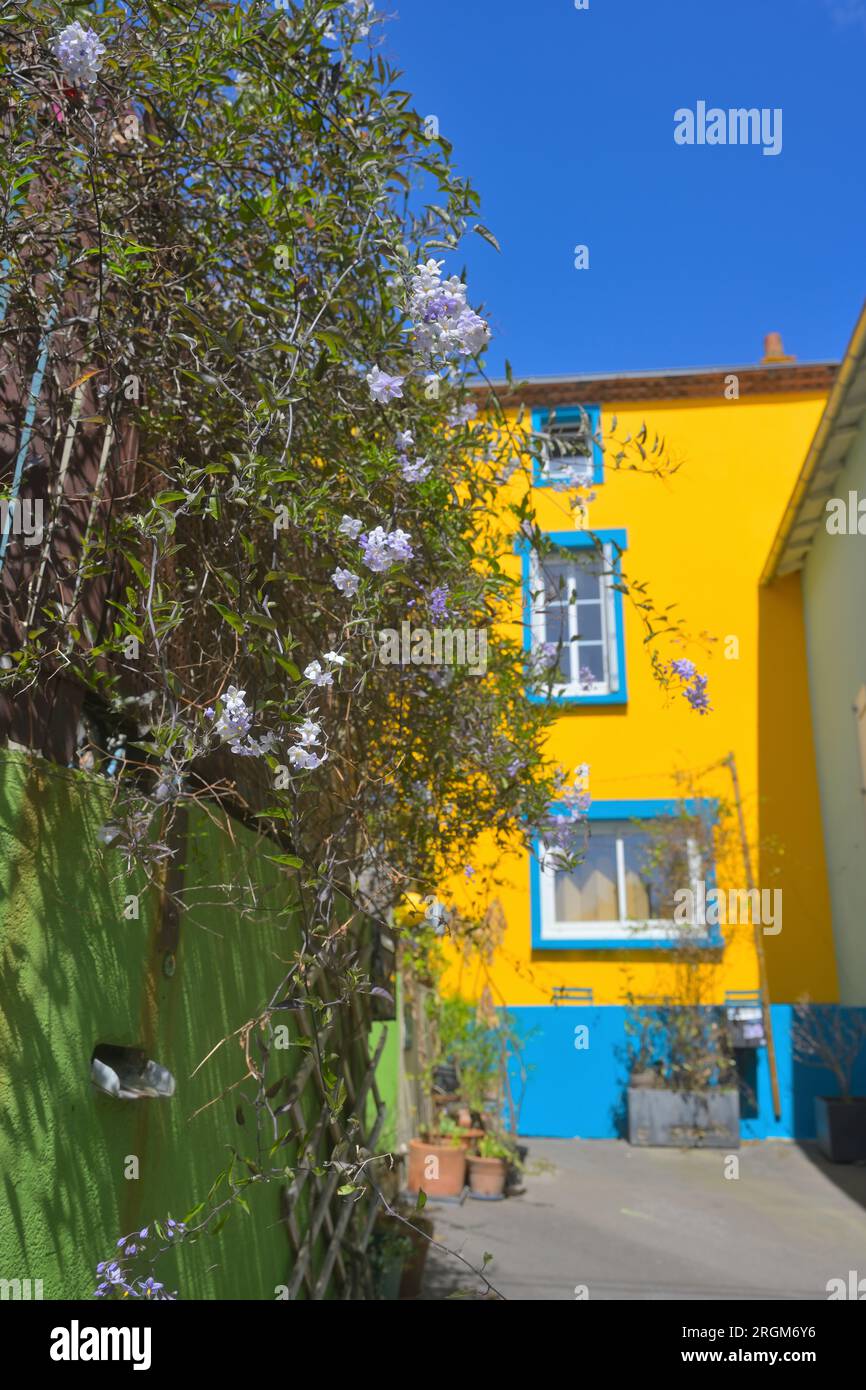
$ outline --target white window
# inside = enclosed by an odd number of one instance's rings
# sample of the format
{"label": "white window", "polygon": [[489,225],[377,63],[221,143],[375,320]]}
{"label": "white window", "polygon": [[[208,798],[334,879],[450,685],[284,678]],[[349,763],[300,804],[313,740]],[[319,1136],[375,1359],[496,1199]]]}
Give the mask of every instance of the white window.
{"label": "white window", "polygon": [[[682,926],[674,921],[675,893],[680,889],[693,889],[702,878],[701,857],[696,839],[686,838],[672,861],[669,853],[663,874],[658,868],[653,836],[632,820],[592,820],[582,863],[573,868],[563,867],[556,850],[540,845],[541,913],[541,940],[599,939],[619,941],[638,940],[666,940],[682,936]],[[691,925],[704,928],[700,921]]]}
{"label": "white window", "polygon": [[571,486],[590,486],[596,475],[596,434],[598,427],[598,410],[595,406],[587,410],[580,407],[570,407],[559,411],[543,412],[539,418],[539,482],[546,484],[565,483]]}
{"label": "white window", "polygon": [[532,589],[532,644],[536,657],[536,669],[546,674],[551,665],[555,667],[553,696],[574,698],[613,694],[619,690],[620,676],[616,635],[616,595],[613,586],[613,558],[610,545],[604,545],[602,552],[590,547],[578,547],[567,557],[534,558],[530,582]]}

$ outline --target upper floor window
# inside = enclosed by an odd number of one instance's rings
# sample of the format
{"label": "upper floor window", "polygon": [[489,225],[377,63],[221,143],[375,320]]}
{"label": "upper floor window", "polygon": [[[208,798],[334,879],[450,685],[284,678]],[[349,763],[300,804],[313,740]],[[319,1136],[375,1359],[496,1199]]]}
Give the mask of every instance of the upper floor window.
{"label": "upper floor window", "polygon": [[525,577],[528,614],[528,640],[537,692],[546,691],[551,671],[554,677],[550,693],[555,700],[622,703],[626,701],[622,601],[620,587],[620,551],[626,547],[624,531],[600,531],[591,536],[583,532],[553,533],[550,537],[558,549],[543,557],[534,552],[526,557]]}
{"label": "upper floor window", "polygon": [[534,471],[535,486],[551,486],[563,488],[600,484],[603,480],[603,457],[599,440],[600,410],[598,406],[574,406],[533,410],[532,429],[537,442]]}

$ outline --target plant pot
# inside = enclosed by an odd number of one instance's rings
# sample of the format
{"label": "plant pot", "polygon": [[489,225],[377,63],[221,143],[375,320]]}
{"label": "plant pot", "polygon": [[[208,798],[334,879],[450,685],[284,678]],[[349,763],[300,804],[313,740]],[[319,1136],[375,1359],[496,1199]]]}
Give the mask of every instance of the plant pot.
{"label": "plant pot", "polygon": [[866,1159],[866,1097],[853,1097],[846,1099],[835,1097],[815,1097],[816,1130],[819,1147],[832,1162],[848,1163]]}
{"label": "plant pot", "polygon": [[417,1299],[420,1295],[429,1244],[429,1238],[433,1238],[434,1230],[433,1222],[421,1214],[412,1216],[412,1230],[406,1230],[413,1244],[413,1252],[404,1264],[399,1290],[400,1301]]}
{"label": "plant pot", "polygon": [[705,1091],[684,1091],[641,1086],[628,1088],[628,1137],[631,1144],[637,1146],[719,1148],[739,1148],[739,1094],[736,1088],[719,1087]]}
{"label": "plant pot", "polygon": [[460,1143],[464,1150],[468,1150],[475,1145],[484,1137],[485,1131],[480,1128],[467,1127],[461,1128],[458,1137]]}
{"label": "plant pot", "polygon": [[408,1191],[414,1194],[422,1188],[428,1197],[457,1197],[462,1193],[466,1178],[466,1150],[460,1145],[412,1138],[409,1145]]}
{"label": "plant pot", "polygon": [[503,1196],[508,1169],[508,1163],[502,1158],[488,1158],[470,1155],[468,1161],[469,1186],[472,1194],[489,1198]]}

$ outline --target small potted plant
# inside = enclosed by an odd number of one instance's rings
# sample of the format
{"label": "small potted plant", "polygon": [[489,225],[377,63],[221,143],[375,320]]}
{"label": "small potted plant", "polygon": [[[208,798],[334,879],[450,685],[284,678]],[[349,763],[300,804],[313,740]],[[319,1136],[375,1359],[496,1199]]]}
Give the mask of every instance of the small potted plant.
{"label": "small potted plant", "polygon": [[818,1145],[832,1162],[847,1163],[866,1160],[866,1096],[852,1095],[854,1070],[866,1042],[866,1016],[859,1010],[830,1005],[813,1005],[805,996],[795,1008],[793,1039],[795,1059],[805,1065],[828,1070],[835,1075],[839,1092],[838,1096],[817,1095],[814,1102]]}
{"label": "small potted plant", "polygon": [[469,1156],[468,1161],[470,1196],[489,1200],[503,1198],[509,1166],[513,1156],[513,1150],[495,1136],[487,1133],[477,1142],[477,1151]]}
{"label": "small potted plant", "polygon": [[408,1191],[413,1194],[422,1189],[428,1197],[459,1197],[465,1187],[467,1159],[459,1128],[453,1119],[445,1113],[438,1117],[436,1131],[411,1140],[409,1146]]}

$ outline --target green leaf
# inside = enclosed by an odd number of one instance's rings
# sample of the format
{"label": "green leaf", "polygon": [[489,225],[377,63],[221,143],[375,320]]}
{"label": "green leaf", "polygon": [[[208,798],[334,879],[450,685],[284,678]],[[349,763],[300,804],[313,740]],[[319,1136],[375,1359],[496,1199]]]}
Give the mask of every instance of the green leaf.
{"label": "green leaf", "polygon": [[472,229],[481,236],[499,252],[501,253],[501,247],[496,237],[488,228],[481,224],[476,224]]}
{"label": "green leaf", "polygon": [[228,624],[237,632],[242,634],[245,630],[245,626],[243,620],[234,612],[218,602],[211,600],[210,603],[219,613]]}

